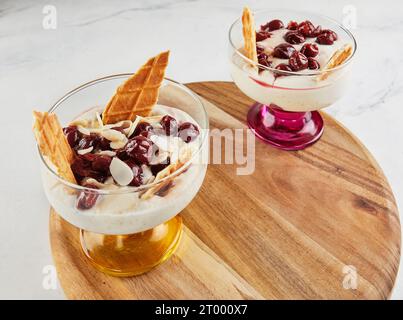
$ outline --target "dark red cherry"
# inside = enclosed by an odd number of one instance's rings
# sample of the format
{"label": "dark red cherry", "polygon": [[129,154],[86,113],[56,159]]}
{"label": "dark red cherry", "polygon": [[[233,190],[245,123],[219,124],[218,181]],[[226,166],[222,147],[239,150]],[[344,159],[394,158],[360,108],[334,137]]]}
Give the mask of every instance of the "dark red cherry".
{"label": "dark red cherry", "polygon": [[176,119],[168,115],[166,115],[161,119],[160,123],[166,134],[167,135],[176,135],[178,131],[178,125]]}
{"label": "dark red cherry", "polygon": [[322,34],[320,35],[316,38],[316,42],[323,45],[332,45],[334,42],[334,40],[326,34]]}
{"label": "dark red cherry", "polygon": [[150,123],[146,122],[140,122],[137,126],[133,133],[131,137],[139,135],[143,132],[149,132],[153,130],[153,128]]}
{"label": "dark red cherry", "polygon": [[94,169],[92,165],[94,160],[100,155],[93,154],[89,153],[84,155],[80,155],[76,157],[71,165],[71,168],[75,177],[77,181],[81,181],[84,178],[91,178],[95,179],[100,182],[104,182],[110,171],[99,171]]}
{"label": "dark red cherry", "polygon": [[[271,67],[272,63],[269,59],[268,55],[264,53],[261,53],[258,57],[258,62],[259,64],[267,67]],[[259,70],[262,71],[265,69],[259,65]]]}
{"label": "dark red cherry", "polygon": [[79,156],[78,156],[76,157],[75,157],[71,165],[71,168],[76,179],[77,180],[79,181],[85,177],[86,177],[87,174],[89,169],[90,169],[90,163],[83,158]]}
{"label": "dark red cherry", "polygon": [[300,25],[295,21],[290,21],[287,26],[287,29],[290,30],[296,30],[298,29],[298,25]]}
{"label": "dark red cherry", "polygon": [[181,139],[185,142],[188,143],[195,140],[199,134],[199,130],[197,126],[192,123],[188,122],[185,122],[180,125],[178,134]]}
{"label": "dark red cherry", "polygon": [[256,46],[256,50],[258,55],[262,53],[264,53],[264,47],[263,47],[258,44]]}
{"label": "dark red cherry", "polygon": [[170,166],[170,158],[168,157],[164,162],[159,164],[153,165],[150,166],[151,171],[154,176],[155,176],[161,171],[167,167],[169,164]]}
{"label": "dark red cherry", "polygon": [[125,145],[125,150],[129,157],[136,161],[137,163],[142,164],[149,164],[152,157],[157,150],[157,146],[149,139],[143,136],[137,136],[131,139],[130,139],[126,146]]}
{"label": "dark red cherry", "polygon": [[284,38],[288,43],[293,44],[300,44],[304,42],[305,41],[305,37],[297,31],[288,31],[284,36]]}
{"label": "dark red cherry", "polygon": [[313,43],[307,43],[303,45],[300,51],[303,54],[307,57],[314,57],[318,55],[319,51],[318,45],[317,45]]}
{"label": "dark red cherry", "polygon": [[258,63],[269,67],[271,64],[271,60],[270,62],[269,57],[266,53],[262,53],[258,55]]}
{"label": "dark red cherry", "polygon": [[77,128],[77,126],[69,126],[62,129],[66,138],[71,148],[74,148],[79,140],[80,138],[80,134]]}
{"label": "dark red cherry", "polygon": [[269,32],[265,31],[258,31],[260,32],[256,32],[256,40],[257,42],[262,41],[268,38],[270,38],[270,36],[271,36]]}
{"label": "dark red cherry", "polygon": [[132,170],[134,176],[132,180],[129,184],[131,186],[137,187],[141,185],[143,182],[142,174],[142,170],[140,166],[137,165],[135,161],[131,160],[124,161]]}
{"label": "dark red cherry", "polygon": [[[95,205],[97,200],[99,196],[98,192],[94,190],[81,190],[77,198],[76,205],[77,209],[82,210],[87,210],[91,208]],[[88,188],[94,189],[98,189],[97,185],[91,184],[85,184],[84,186]]]}
{"label": "dark red cherry", "polygon": [[302,22],[298,25],[298,29],[297,29],[299,32],[300,33],[306,37],[313,37],[313,35],[315,28],[313,24],[308,20]]}
{"label": "dark red cherry", "polygon": [[105,155],[96,155],[95,159],[92,162],[92,169],[94,169],[96,171],[103,172],[101,173],[109,174],[109,167],[112,160],[112,157]]}
{"label": "dark red cherry", "polygon": [[130,157],[127,153],[125,148],[121,149],[116,150],[116,155],[120,160],[124,161],[130,159]]}
{"label": "dark red cherry", "polygon": [[311,36],[312,37],[316,37],[320,35],[322,31],[322,27],[319,25],[312,31]]}
{"label": "dark red cherry", "polygon": [[282,21],[278,19],[276,19],[269,22],[264,25],[261,26],[261,30],[269,31],[274,31],[279,29],[284,28],[284,25]]}
{"label": "dark red cherry", "polygon": [[320,69],[320,65],[317,60],[316,60],[313,58],[309,57],[308,60],[308,68],[312,70],[316,70]]}
{"label": "dark red cherry", "polygon": [[324,45],[332,45],[338,38],[337,34],[334,31],[325,29],[327,30],[323,30],[320,35],[317,36],[316,41],[318,43]]}
{"label": "dark red cherry", "polygon": [[295,51],[291,56],[289,60],[289,64],[292,70],[295,71],[299,71],[307,68],[308,66],[308,58],[303,54],[297,51]]}
{"label": "dark red cherry", "polygon": [[289,59],[291,55],[296,49],[290,44],[286,43],[282,43],[274,48],[273,52],[273,56],[277,58],[284,59]]}
{"label": "dark red cherry", "polygon": [[110,143],[110,141],[104,137],[103,136],[99,136],[97,143],[97,148],[101,150],[111,150]]}
{"label": "dark red cherry", "polygon": [[[280,64],[278,64],[275,68],[275,69],[283,71],[287,71],[291,72],[293,71],[291,67],[289,65],[282,63]],[[277,78],[281,76],[287,76],[287,74],[282,73],[278,72],[280,73],[276,73],[275,72],[274,77]]]}
{"label": "dark red cherry", "polygon": [[322,35],[324,34],[329,36],[327,37],[329,37],[334,41],[338,40],[338,35],[333,31],[329,29],[325,29],[323,30],[322,30],[320,34]]}

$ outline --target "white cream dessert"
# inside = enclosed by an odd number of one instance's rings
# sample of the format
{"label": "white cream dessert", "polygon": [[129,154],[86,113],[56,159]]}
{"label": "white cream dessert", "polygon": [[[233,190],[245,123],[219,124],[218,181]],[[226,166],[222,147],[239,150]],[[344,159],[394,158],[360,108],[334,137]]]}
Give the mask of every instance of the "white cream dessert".
{"label": "white cream dessert", "polygon": [[[71,167],[78,184],[95,190],[86,189],[79,192],[71,190],[46,169],[42,170],[45,192],[55,210],[66,220],[82,229],[105,234],[127,234],[146,230],[166,221],[185,208],[200,188],[206,171],[206,161],[194,156],[201,147],[202,142],[199,127],[191,116],[179,109],[160,105],[155,105],[150,116],[144,117],[137,116],[134,121],[127,120],[112,124],[104,125],[100,117],[101,108],[94,108],[81,115],[64,129],[65,136],[76,155]],[[184,163],[184,170],[172,179],[154,188],[152,184],[169,165],[178,162],[190,162],[189,166]]]}
{"label": "white cream dessert", "polygon": [[348,69],[332,71],[326,79],[319,79],[317,72],[324,69],[334,53],[345,47],[348,42],[344,35],[337,35],[334,31],[313,25],[309,20],[299,23],[292,21],[288,23],[287,27],[279,20],[273,20],[261,27],[260,31],[256,33],[256,44],[259,64],[268,68],[257,68],[249,64],[241,54],[235,53],[232,58],[231,74],[238,87],[250,97],[263,104],[275,104],[287,111],[311,111],[320,109],[328,106],[335,102],[341,95],[347,83]]}

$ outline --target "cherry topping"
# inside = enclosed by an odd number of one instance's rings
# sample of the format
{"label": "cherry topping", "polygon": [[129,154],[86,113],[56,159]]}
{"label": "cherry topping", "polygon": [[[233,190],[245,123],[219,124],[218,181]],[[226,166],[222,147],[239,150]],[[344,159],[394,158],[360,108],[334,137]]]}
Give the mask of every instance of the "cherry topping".
{"label": "cherry topping", "polygon": [[162,163],[150,166],[151,171],[154,176],[156,176],[156,175],[170,164],[170,159],[168,156],[167,160]]}
{"label": "cherry topping", "polygon": [[290,21],[287,26],[287,29],[290,30],[297,30],[299,25],[296,21]]}
{"label": "cherry topping", "polygon": [[338,38],[337,34],[334,31],[330,30],[323,30],[319,36],[317,37],[316,42],[323,45],[332,45]]}
{"label": "cherry topping", "polygon": [[257,43],[256,48],[257,54],[260,55],[262,53],[264,53],[264,47],[263,47],[258,44]]}
{"label": "cherry topping", "polygon": [[278,19],[276,19],[269,22],[262,26],[261,25],[261,30],[268,31],[272,31],[280,29],[285,27],[282,21]]}
{"label": "cherry topping", "polygon": [[199,130],[196,125],[193,124],[189,122],[184,122],[186,123],[182,123],[179,128],[179,136],[184,142],[188,143],[195,140],[199,134]]}
{"label": "cherry topping", "polygon": [[322,31],[322,29],[320,25],[318,25],[313,31],[311,34],[311,37],[316,37],[320,35]]}
{"label": "cherry topping", "polygon": [[91,167],[92,165],[92,169],[96,170],[96,171],[104,173],[108,175],[109,173],[109,167],[112,160],[112,157],[105,155],[94,155],[96,156],[92,162]]}
{"label": "cherry topping", "polygon": [[[258,62],[259,64],[264,66],[269,67],[273,64],[272,63],[269,59],[269,56],[267,54],[263,53],[262,53],[260,54],[259,54],[258,58]],[[260,67],[259,69],[261,70],[265,69]]]}
{"label": "cherry topping", "polygon": [[103,136],[99,136],[98,138],[96,147],[101,150],[111,150],[110,143],[110,141],[104,137]]}
{"label": "cherry topping", "polygon": [[176,119],[168,115],[166,115],[161,119],[160,123],[166,134],[167,135],[176,135],[178,130],[178,125]]}
{"label": "cherry topping", "polygon": [[131,160],[124,161],[132,170],[134,176],[132,180],[129,184],[130,186],[134,186],[136,187],[140,186],[143,182],[142,171],[141,167],[136,164],[135,161]]}
{"label": "cherry topping", "polygon": [[71,148],[74,148],[80,138],[80,134],[77,128],[77,126],[69,126],[62,129],[66,138]]}
{"label": "cherry topping", "polygon": [[256,40],[257,42],[262,41],[268,38],[270,38],[271,34],[269,32],[265,31],[258,31],[260,32],[256,32]]}
{"label": "cherry topping", "polygon": [[[86,177],[95,179],[100,182],[104,182],[109,173],[109,166],[105,171],[101,165],[95,167],[98,169],[94,169],[93,162],[99,155],[89,153],[81,156],[76,157],[71,165],[71,168],[77,181],[79,181]],[[101,167],[102,167],[102,170],[98,171]]]}
{"label": "cherry topping", "polygon": [[[92,208],[95,204],[99,196],[99,195],[96,191],[92,190],[81,190],[77,198],[76,205],[76,207],[80,210],[86,210]],[[85,184],[84,186],[88,188],[97,189],[99,188],[96,185],[92,184]]]}
{"label": "cherry topping", "polygon": [[288,31],[284,36],[284,38],[288,43],[293,44],[300,44],[304,42],[305,41],[305,37],[297,31]]}
{"label": "cherry topping", "polygon": [[320,69],[320,65],[317,60],[316,60],[313,58],[309,57],[308,60],[308,68],[312,70],[316,70]]}
{"label": "cherry topping", "polygon": [[314,57],[318,55],[319,51],[319,49],[317,45],[313,43],[307,43],[303,45],[300,51],[303,54],[307,57]]}
{"label": "cherry topping", "polygon": [[153,127],[147,122],[140,122],[137,126],[132,135],[132,136],[136,136],[141,134],[141,133],[145,131],[145,132],[149,132],[153,130]]}
{"label": "cherry topping", "polygon": [[289,64],[293,71],[299,71],[307,68],[308,66],[308,61],[307,57],[303,54],[297,51],[295,51],[291,56],[289,60]]}
{"label": "cherry topping", "polygon": [[334,41],[338,40],[338,38],[337,34],[333,31],[329,29],[325,29],[321,31],[321,35],[325,34],[327,35]]}
{"label": "cherry topping", "polygon": [[[288,65],[284,63],[280,63],[282,64],[278,64],[275,68],[275,69],[283,71],[288,71],[292,72],[293,71],[291,67]],[[287,74],[281,73],[276,73],[275,72],[274,77],[277,78],[281,76],[287,76]]]}
{"label": "cherry topping", "polygon": [[125,147],[126,154],[140,164],[149,164],[149,163],[157,149],[157,146],[149,139],[143,136],[135,136],[137,137],[131,138]]}
{"label": "cherry topping", "polygon": [[129,159],[130,157],[126,151],[126,149],[124,148],[122,149],[120,149],[116,150],[116,155],[120,160],[124,161]]}
{"label": "cherry topping", "polygon": [[277,58],[284,59],[289,59],[292,53],[296,50],[292,45],[287,43],[283,43],[275,47],[273,51],[273,56]]}
{"label": "cherry topping", "polygon": [[308,20],[307,20],[303,22],[302,22],[298,25],[298,29],[297,29],[300,33],[306,37],[313,37],[313,32],[314,34],[315,29],[314,25]]}

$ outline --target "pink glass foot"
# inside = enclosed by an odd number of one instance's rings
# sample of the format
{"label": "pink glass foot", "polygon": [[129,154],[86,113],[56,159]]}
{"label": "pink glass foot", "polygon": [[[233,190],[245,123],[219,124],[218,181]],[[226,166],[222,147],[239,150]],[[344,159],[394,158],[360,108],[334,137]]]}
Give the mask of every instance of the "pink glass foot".
{"label": "pink glass foot", "polygon": [[285,150],[299,150],[303,149],[317,141],[323,133],[323,120],[318,111],[308,112],[289,112],[281,110],[280,108],[273,104],[269,106],[257,103],[250,108],[247,116],[248,126],[254,131],[257,136],[266,142],[278,148]]}

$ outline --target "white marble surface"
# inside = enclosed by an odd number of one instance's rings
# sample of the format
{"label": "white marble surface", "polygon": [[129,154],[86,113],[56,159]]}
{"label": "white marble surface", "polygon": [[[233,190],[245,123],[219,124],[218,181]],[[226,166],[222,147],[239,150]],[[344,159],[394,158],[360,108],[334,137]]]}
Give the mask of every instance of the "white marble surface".
{"label": "white marble surface", "polygon": [[[2,154],[0,158],[1,178],[0,247],[0,298],[23,298],[54,299],[65,298],[60,288],[47,290],[42,287],[44,266],[52,264],[48,238],[48,204],[42,191],[34,142],[31,130],[33,108],[44,110],[68,90],[94,78],[114,73],[133,71],[149,56],[167,48],[173,52],[167,75],[181,82],[208,80],[230,80],[227,64],[227,31],[230,24],[240,13],[245,1],[233,0],[100,1],[14,1],[0,0],[0,105],[3,115],[0,119]],[[403,140],[401,99],[403,99],[403,36],[402,2],[390,0],[379,1],[351,0],[347,2],[357,9],[357,28],[353,31],[359,44],[353,84],[344,99],[327,110],[362,140],[378,161],[388,178],[400,208],[403,203],[403,151],[399,146]],[[336,1],[288,1],[277,3],[268,1],[247,1],[253,9],[278,8],[296,8],[324,14],[340,21],[344,19],[343,8],[347,3]],[[49,4],[57,7],[57,30],[44,30],[42,26],[43,7]],[[399,277],[392,298],[403,298],[403,276]]]}

